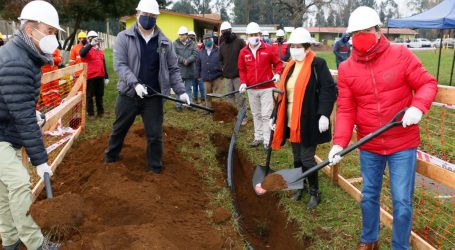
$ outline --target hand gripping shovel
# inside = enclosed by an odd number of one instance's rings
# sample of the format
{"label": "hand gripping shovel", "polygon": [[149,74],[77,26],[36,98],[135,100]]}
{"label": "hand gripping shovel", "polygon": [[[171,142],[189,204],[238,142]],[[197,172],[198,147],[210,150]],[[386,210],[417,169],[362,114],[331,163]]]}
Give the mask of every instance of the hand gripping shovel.
{"label": "hand gripping shovel", "polygon": [[[261,183],[267,175],[271,172],[273,172],[270,167],[271,152],[272,152],[271,144],[273,139],[274,133],[273,129],[270,134],[269,144],[267,148],[266,157],[266,161],[265,166],[257,164],[254,172],[252,181],[253,185],[253,189],[259,183]],[[273,89],[273,91],[274,107],[272,112],[271,119],[275,119],[279,103],[277,99],[278,99],[278,95],[276,98],[274,93],[278,94],[282,94],[285,92],[284,91],[277,89]],[[261,193],[257,193],[258,195]]]}
{"label": "hand gripping shovel", "polygon": [[[279,184],[275,185],[276,189],[267,191],[283,191],[288,190],[303,189],[303,181],[307,176],[320,169],[330,164],[328,159],[302,173],[302,168],[287,169],[281,170],[269,175],[262,180],[256,180],[262,184],[262,188],[267,189],[263,186],[265,181],[272,181]],[[381,134],[391,128],[402,124],[402,120],[397,120],[405,113],[406,109],[404,109],[396,114],[391,121],[382,127],[375,131],[364,137],[360,140],[341,151],[337,155],[343,156],[349,153],[360,146]],[[254,187],[256,185],[253,183]]]}
{"label": "hand gripping shovel", "polygon": [[[215,93],[211,93],[205,94],[208,96],[212,97],[221,98],[239,93],[239,90],[237,90],[224,94]],[[273,78],[272,80],[268,80],[263,82],[258,83],[254,85],[247,87],[246,90],[263,85],[269,83],[274,82]]]}
{"label": "hand gripping shovel", "polygon": [[[162,97],[162,98],[186,105],[188,105],[186,101],[181,100],[164,95],[158,92],[151,88],[147,88],[148,93],[150,90],[152,94],[145,95],[144,97],[146,98],[150,98],[155,96]],[[189,106],[203,110],[213,113],[214,111],[213,109],[203,106],[191,103]]]}

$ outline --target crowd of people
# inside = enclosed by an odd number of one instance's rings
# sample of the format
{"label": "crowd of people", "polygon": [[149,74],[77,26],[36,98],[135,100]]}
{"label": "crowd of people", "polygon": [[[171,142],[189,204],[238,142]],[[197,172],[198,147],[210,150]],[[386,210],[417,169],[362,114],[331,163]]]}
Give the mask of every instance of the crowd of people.
{"label": "crowd of people", "polygon": [[[172,90],[186,105],[176,104],[177,111],[181,111],[192,102],[202,103],[211,108],[212,102],[206,93],[222,93],[238,90],[240,94],[231,96],[231,103],[239,108],[246,104],[246,92],[253,122],[254,136],[250,146],[279,149],[289,142],[292,150],[294,167],[306,170],[316,164],[314,157],[318,145],[333,141],[328,157],[332,165],[342,160],[339,154],[349,144],[354,128],[359,139],[387,123],[396,113],[407,108],[402,120],[402,126],[392,128],[360,147],[360,162],[363,181],[362,194],[362,231],[358,249],[379,249],[379,210],[382,179],[386,164],[389,168],[393,205],[392,249],[408,249],[412,222],[412,207],[416,162],[416,150],[420,141],[418,124],[424,113],[428,112],[437,91],[437,82],[425,69],[417,58],[405,47],[392,45],[381,32],[379,15],[371,8],[362,6],[352,12],[346,32],[334,46],[338,71],[337,83],[333,79],[326,62],[312,50],[312,37],[305,27],[294,28],[287,42],[284,30],[277,30],[275,42],[255,21],[247,24],[245,41],[233,32],[230,22],[222,22],[219,35],[211,30],[198,38],[196,33],[183,26],[177,30],[178,40],[170,41],[156,24],[160,14],[159,5],[155,0],[140,0],[137,7],[136,23],[117,35],[113,57],[114,69],[118,76],[115,118],[104,159],[107,164],[122,160],[120,155],[124,140],[137,115],[141,115],[147,139],[147,171],[153,174],[161,174],[163,170],[163,99],[153,93],[170,95]],[[49,241],[27,212],[32,200],[28,173],[22,164],[20,148],[24,147],[39,176],[52,175],[41,133],[42,116],[35,112],[38,101],[48,107],[58,106],[61,101],[58,91],[58,81],[40,85],[41,73],[57,69],[62,60],[55,35],[61,29],[57,10],[46,1],[36,0],[27,4],[20,13],[21,26],[12,39],[0,49],[0,232],[4,249],[15,250],[23,243],[28,249],[59,249],[59,245]],[[69,64],[87,63],[87,113],[90,120],[95,119],[95,104],[98,118],[104,115],[103,99],[104,89],[109,82],[105,57],[96,31],[77,33],[77,44],[71,48]],[[291,195],[292,200],[299,201],[308,193],[307,208],[312,209],[321,204],[318,176],[317,171],[306,178],[304,188]],[[275,87],[281,90],[276,114],[272,114]],[[336,124],[331,124],[330,118],[336,102]],[[0,45],[4,44],[0,33]],[[262,82],[267,82],[259,86],[252,86]],[[352,37],[352,48],[348,42]]]}

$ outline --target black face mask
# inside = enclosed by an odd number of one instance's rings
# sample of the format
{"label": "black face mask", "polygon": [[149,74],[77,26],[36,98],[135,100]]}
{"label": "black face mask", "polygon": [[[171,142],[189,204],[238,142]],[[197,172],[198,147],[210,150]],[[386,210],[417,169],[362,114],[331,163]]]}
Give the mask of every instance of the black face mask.
{"label": "black face mask", "polygon": [[284,38],[280,37],[278,38],[277,39],[278,44],[279,43],[283,43],[284,42]]}
{"label": "black face mask", "polygon": [[147,16],[141,15],[139,18],[139,22],[143,29],[148,30],[153,29],[156,24],[156,18],[151,16]]}
{"label": "black face mask", "polygon": [[0,40],[0,46],[3,46],[4,45],[4,41],[2,40]]}
{"label": "black face mask", "polygon": [[83,46],[84,44],[84,47],[87,43],[87,39],[82,39],[81,42]]}

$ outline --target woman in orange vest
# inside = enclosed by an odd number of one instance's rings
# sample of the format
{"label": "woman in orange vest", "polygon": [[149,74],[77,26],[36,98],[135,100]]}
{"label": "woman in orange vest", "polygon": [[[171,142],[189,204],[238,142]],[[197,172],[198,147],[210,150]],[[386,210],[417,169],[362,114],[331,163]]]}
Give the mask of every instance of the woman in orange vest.
{"label": "woman in orange vest", "polygon": [[80,55],[80,51],[87,43],[87,35],[86,33],[81,31],[82,32],[78,33],[77,40],[78,38],[77,44],[72,46],[70,53],[70,58],[69,65],[74,65],[82,62]]}
{"label": "woman in orange vest", "polygon": [[[59,80],[55,80],[50,82],[42,84],[41,87],[41,100],[43,105],[48,108],[53,108],[59,105],[61,101],[61,97],[59,87]],[[43,74],[56,70],[58,70],[58,66],[62,61],[62,57],[60,52],[57,48],[52,54],[53,58],[53,65],[50,64],[42,66],[41,70]]]}

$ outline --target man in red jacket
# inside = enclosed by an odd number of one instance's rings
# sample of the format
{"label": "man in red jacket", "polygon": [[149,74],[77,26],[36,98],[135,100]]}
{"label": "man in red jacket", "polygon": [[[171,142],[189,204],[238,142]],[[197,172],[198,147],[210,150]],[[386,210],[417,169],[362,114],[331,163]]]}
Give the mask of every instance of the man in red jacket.
{"label": "man in red jacket", "polygon": [[[279,81],[282,70],[282,62],[271,46],[261,42],[259,24],[252,22],[247,25],[246,31],[248,38],[248,45],[241,50],[238,59],[238,65],[241,85],[239,89],[240,93],[244,93],[247,87],[257,83],[269,80],[273,78],[275,82]],[[248,94],[251,111],[253,116],[254,128],[254,139],[250,146],[256,147],[263,143],[266,149],[269,143],[270,129],[268,125],[273,106],[272,89],[276,84],[270,83],[248,90]]]}
{"label": "man in red jacket", "polygon": [[339,91],[335,130],[333,146],[329,154],[329,159],[332,164],[338,163],[341,158],[338,153],[348,145],[355,125],[357,133],[359,139],[383,126],[391,120],[393,116],[403,109],[408,108],[402,119],[402,125],[392,128],[360,147],[360,162],[363,181],[361,206],[362,212],[362,226],[361,241],[358,249],[379,249],[380,205],[380,196],[385,166],[389,165],[390,182],[393,206],[392,249],[408,249],[412,223],[412,204],[416,165],[416,149],[420,142],[418,122],[422,119],[422,114],[428,112],[437,92],[437,82],[425,69],[415,55],[405,47],[392,45],[380,31],[381,22],[377,13],[369,7],[362,6],[353,11],[350,17],[347,32],[352,33],[353,43],[352,56],[340,64],[338,75],[338,85]]}

